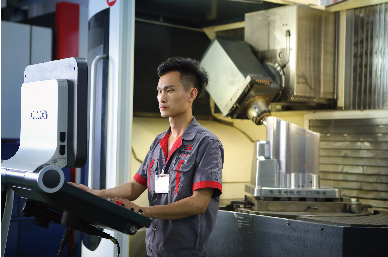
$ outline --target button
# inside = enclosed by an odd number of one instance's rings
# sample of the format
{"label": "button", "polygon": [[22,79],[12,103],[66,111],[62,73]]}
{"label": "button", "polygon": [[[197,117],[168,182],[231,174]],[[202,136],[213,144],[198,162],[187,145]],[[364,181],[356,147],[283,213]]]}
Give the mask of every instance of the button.
{"label": "button", "polygon": [[64,143],[66,139],[66,132],[60,132],[60,142]]}
{"label": "button", "polygon": [[66,147],[65,145],[60,145],[59,152],[60,155],[65,155],[65,151]]}
{"label": "button", "polygon": [[157,228],[153,227],[153,230],[156,231],[156,229]]}

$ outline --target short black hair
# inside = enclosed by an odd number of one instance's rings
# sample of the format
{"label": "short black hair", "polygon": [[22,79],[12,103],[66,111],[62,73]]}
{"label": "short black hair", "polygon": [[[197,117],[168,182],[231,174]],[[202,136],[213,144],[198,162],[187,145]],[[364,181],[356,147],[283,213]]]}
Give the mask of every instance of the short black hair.
{"label": "short black hair", "polygon": [[168,59],[157,67],[157,71],[159,78],[167,73],[172,71],[176,71],[180,72],[180,79],[186,91],[193,87],[197,89],[198,93],[196,98],[193,103],[202,95],[203,88],[205,88],[208,84],[208,79],[209,81],[208,75],[205,69],[201,66],[199,62],[193,59],[187,58],[177,57],[173,57]]}

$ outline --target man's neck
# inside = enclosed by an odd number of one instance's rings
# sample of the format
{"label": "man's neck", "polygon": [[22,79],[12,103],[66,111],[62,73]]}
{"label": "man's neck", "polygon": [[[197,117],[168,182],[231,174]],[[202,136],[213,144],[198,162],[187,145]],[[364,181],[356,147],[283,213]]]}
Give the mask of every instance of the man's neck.
{"label": "man's neck", "polygon": [[176,138],[180,136],[190,124],[193,118],[193,116],[191,112],[184,115],[177,116],[173,117],[169,117],[169,121],[171,128],[170,136],[174,138]]}

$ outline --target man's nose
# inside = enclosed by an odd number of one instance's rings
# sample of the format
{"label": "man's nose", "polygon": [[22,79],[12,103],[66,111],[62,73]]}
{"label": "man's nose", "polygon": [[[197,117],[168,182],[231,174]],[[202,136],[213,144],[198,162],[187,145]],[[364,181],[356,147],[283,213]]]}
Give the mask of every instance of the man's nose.
{"label": "man's nose", "polygon": [[159,93],[157,97],[159,102],[163,102],[162,103],[166,102],[166,101],[165,97],[166,99],[165,94],[166,93],[162,92],[160,93]]}

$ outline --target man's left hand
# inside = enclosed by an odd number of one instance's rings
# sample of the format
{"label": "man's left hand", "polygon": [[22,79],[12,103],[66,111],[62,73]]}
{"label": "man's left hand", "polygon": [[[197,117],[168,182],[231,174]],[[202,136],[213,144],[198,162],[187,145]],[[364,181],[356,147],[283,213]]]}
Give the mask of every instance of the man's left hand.
{"label": "man's left hand", "polygon": [[117,202],[115,201],[119,201],[122,202],[123,206],[128,209],[132,209],[132,207],[135,212],[138,212],[139,208],[141,207],[137,205],[130,201],[126,199],[120,198],[115,198],[111,201],[115,203]]}

